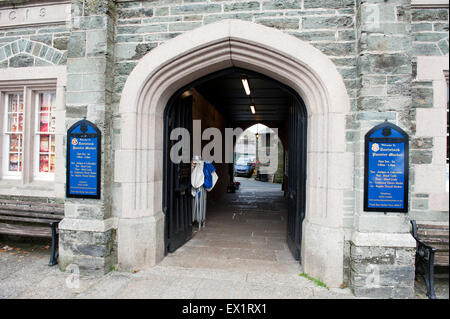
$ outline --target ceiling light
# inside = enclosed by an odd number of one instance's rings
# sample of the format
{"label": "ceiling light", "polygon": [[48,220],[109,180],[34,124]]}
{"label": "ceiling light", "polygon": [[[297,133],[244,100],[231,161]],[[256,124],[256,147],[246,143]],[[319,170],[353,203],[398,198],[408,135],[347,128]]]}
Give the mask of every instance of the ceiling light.
{"label": "ceiling light", "polygon": [[250,95],[250,89],[247,78],[242,78],[242,83],[244,87],[245,91],[247,95]]}
{"label": "ceiling light", "polygon": [[254,105],[250,105],[250,107],[252,114],[255,114],[255,109]]}
{"label": "ceiling light", "polygon": [[191,90],[188,90],[186,91],[181,94],[181,98],[183,98],[183,99],[188,97],[192,95],[193,94]]}

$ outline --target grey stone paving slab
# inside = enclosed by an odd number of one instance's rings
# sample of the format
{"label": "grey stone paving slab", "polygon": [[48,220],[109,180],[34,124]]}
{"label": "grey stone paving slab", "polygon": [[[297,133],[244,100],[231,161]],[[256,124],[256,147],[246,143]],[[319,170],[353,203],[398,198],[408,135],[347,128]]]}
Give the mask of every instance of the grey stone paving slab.
{"label": "grey stone paving slab", "polygon": [[177,278],[172,277],[156,275],[149,275],[144,278],[146,279],[141,278],[139,279],[135,278],[131,279],[127,286],[118,296],[119,298],[134,299],[149,299],[162,298],[163,293],[168,290],[171,285]]}
{"label": "grey stone paving slab", "polygon": [[112,272],[104,276],[87,290],[77,295],[77,298],[86,299],[101,299],[105,298],[112,299],[120,298],[122,293],[127,286],[131,282],[130,275],[131,274],[125,273]]}
{"label": "grey stone paving slab", "polygon": [[147,272],[152,273],[163,274],[169,276],[176,276],[182,278],[208,279],[226,280],[237,281],[245,281],[248,273],[242,272],[235,272],[228,270],[222,270],[199,268],[190,269],[182,267],[157,266],[139,275],[144,277]]}
{"label": "grey stone paving slab", "polygon": [[167,299],[193,299],[197,296],[195,294],[203,279],[202,278],[182,277],[176,277],[169,287],[160,294],[160,298]]}
{"label": "grey stone paving slab", "polygon": [[289,274],[289,275],[274,273],[249,273],[247,276],[246,281],[252,283],[259,283],[261,284],[266,283],[270,283],[274,285],[289,287],[299,287],[312,288],[316,287],[316,284],[309,280],[300,276],[300,273],[296,274]]}
{"label": "grey stone paving slab", "polygon": [[[38,244],[23,244],[16,242],[7,243],[0,242],[0,298],[151,298],[209,299],[222,298],[229,299],[239,298],[246,299],[287,298],[291,299],[308,298],[330,299],[355,298],[349,289],[319,287],[312,281],[300,276],[303,271],[301,266],[292,256],[285,242],[285,219],[282,206],[276,204],[277,197],[271,190],[265,196],[271,198],[273,211],[260,210],[257,190],[262,190],[265,183],[261,183],[251,191],[244,190],[245,181],[239,193],[225,195],[232,202],[227,206],[220,202],[211,206],[206,227],[195,234],[193,239],[173,253],[169,254],[155,267],[135,272],[114,271],[102,276],[77,276],[73,274],[60,272],[58,267],[48,267],[48,261],[50,252],[47,246]],[[439,298],[448,298],[448,274],[446,278],[438,278],[436,282],[436,292]],[[423,284],[418,280],[416,284],[415,298],[426,298]],[[11,246],[7,252],[1,249],[6,245]]]}
{"label": "grey stone paving slab", "polygon": [[235,291],[239,283],[235,281],[227,280],[205,279],[201,279],[200,283],[195,292],[195,298],[204,299],[229,299],[234,297]]}
{"label": "grey stone paving slab", "polygon": [[38,299],[50,299],[73,298],[77,296],[80,293],[86,290],[99,280],[99,278],[80,277],[75,281],[70,278],[71,274],[60,273],[56,274],[52,274],[47,276],[37,284],[19,295],[18,298],[31,299],[35,298]]}

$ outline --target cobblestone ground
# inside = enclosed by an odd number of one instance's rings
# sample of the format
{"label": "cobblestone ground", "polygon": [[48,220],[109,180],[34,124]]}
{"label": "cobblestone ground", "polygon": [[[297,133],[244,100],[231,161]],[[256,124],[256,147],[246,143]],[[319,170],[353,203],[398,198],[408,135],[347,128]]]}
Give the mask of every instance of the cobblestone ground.
{"label": "cobblestone ground", "polygon": [[[285,243],[285,212],[278,185],[242,180],[241,189],[235,194],[228,194],[218,202],[208,208],[206,227],[196,231],[194,236],[187,244],[168,256],[156,267],[146,270],[138,270],[131,272],[113,271],[104,276],[95,277],[79,276],[69,273],[61,273],[57,267],[48,267],[50,251],[47,243],[39,244],[0,240],[0,298],[244,298],[328,298],[354,298],[349,289],[329,289],[317,286],[314,282],[300,276],[302,272],[301,266],[292,257]],[[439,295],[448,298],[448,277],[442,285],[440,280],[438,286],[447,289],[438,288]],[[419,286],[415,298],[425,298]]]}

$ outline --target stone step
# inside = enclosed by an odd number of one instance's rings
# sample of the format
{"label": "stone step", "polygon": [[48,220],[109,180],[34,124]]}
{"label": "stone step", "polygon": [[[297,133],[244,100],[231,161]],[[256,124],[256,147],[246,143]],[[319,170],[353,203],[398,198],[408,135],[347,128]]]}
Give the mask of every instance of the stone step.
{"label": "stone step", "polygon": [[264,233],[264,235],[256,234],[251,233],[253,232],[238,232],[230,236],[230,233],[222,233],[218,232],[206,231],[206,228],[202,228],[202,229],[194,234],[195,238],[216,239],[223,239],[233,241],[253,241],[257,242],[261,241],[262,242],[277,241],[286,242],[286,235],[281,233],[276,235],[269,233]]}
{"label": "stone step", "polygon": [[184,245],[188,246],[207,247],[234,248],[261,249],[285,250],[287,246],[283,241],[267,241],[255,240],[251,241],[247,240],[244,241],[240,240],[231,240],[226,238],[220,239],[215,239],[214,237],[210,237],[210,239],[200,238],[195,237],[189,241]]}
{"label": "stone step", "polygon": [[299,274],[301,270],[299,262],[290,262],[292,263],[274,261],[242,259],[229,259],[198,256],[187,258],[184,256],[179,256],[175,254],[170,254],[158,265],[163,267],[172,266],[193,269],[201,269],[220,270],[235,271],[247,273],[253,273],[257,272],[264,273],[291,274]]}
{"label": "stone step", "polygon": [[271,249],[253,248],[255,249],[243,248],[227,248],[211,246],[204,246],[184,245],[177,250],[176,253],[177,256],[184,256],[194,258],[198,256],[207,256],[212,258],[223,259],[241,259],[258,260],[273,261],[277,261],[275,251]]}

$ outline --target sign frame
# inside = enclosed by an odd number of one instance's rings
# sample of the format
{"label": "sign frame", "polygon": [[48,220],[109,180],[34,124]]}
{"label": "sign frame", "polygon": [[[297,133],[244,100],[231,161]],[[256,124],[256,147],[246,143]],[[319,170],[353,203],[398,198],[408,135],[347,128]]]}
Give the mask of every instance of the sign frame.
{"label": "sign frame", "polygon": [[[366,133],[365,137],[364,152],[364,211],[371,212],[381,212],[388,213],[386,212],[408,213],[409,205],[409,136],[405,131],[396,125],[386,121],[374,127]],[[368,202],[369,166],[369,142],[392,143],[404,143],[404,164],[403,171],[404,175],[403,188],[403,208],[378,207],[380,208],[373,207],[369,207]],[[402,135],[402,137],[388,137],[392,128]],[[384,137],[370,137],[372,134],[382,128]],[[386,130],[386,134],[385,136],[384,130]]]}
{"label": "sign frame", "polygon": [[[71,198],[100,199],[101,195],[101,140],[102,136],[101,132],[95,124],[85,119],[78,121],[69,128],[67,132],[66,159],[66,198]],[[93,195],[81,194],[70,194],[70,153],[71,145],[70,141],[72,137],[81,138],[97,138],[97,170],[96,174],[97,180],[97,194]],[[95,133],[86,133],[87,129],[87,125],[91,127],[95,130]],[[80,127],[81,133],[72,133],[75,128]]]}

